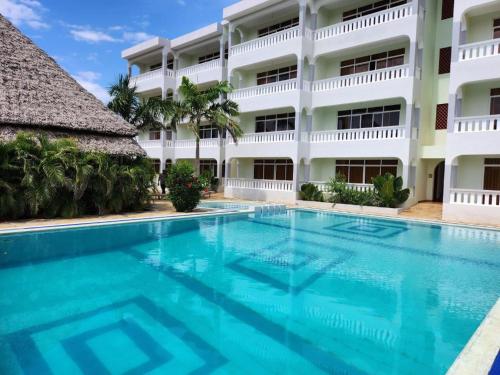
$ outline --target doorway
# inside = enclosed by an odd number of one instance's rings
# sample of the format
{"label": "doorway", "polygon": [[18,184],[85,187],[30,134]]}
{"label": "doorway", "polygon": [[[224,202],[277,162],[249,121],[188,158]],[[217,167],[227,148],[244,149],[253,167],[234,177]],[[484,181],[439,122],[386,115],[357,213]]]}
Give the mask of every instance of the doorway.
{"label": "doorway", "polygon": [[445,167],[445,162],[443,161],[439,163],[438,163],[434,170],[434,176],[433,197],[433,201],[436,202],[443,202],[444,179]]}

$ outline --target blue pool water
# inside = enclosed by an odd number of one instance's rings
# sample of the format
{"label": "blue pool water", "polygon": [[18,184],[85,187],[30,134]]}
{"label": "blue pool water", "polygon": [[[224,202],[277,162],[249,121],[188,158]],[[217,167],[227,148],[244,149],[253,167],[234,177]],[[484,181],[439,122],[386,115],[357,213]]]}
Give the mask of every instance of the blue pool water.
{"label": "blue pool water", "polygon": [[243,203],[226,202],[220,201],[201,201],[198,205],[197,207],[200,208],[214,209],[221,210],[232,210],[230,211],[239,210],[244,210],[249,208],[250,206],[249,204]]}
{"label": "blue pool water", "polygon": [[291,211],[270,217],[240,214],[180,220],[149,222],[0,236],[0,374],[93,374],[262,373],[314,374],[319,373],[358,374],[441,374],[446,371],[500,294],[500,232],[449,226],[430,225],[301,211]]}

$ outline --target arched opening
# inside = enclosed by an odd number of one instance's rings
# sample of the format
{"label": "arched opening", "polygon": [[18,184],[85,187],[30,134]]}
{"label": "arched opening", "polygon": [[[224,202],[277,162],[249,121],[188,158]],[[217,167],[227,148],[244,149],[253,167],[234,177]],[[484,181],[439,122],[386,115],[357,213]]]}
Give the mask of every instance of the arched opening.
{"label": "arched opening", "polygon": [[445,167],[445,163],[446,162],[442,161],[441,162],[437,164],[434,170],[433,189],[433,201],[436,202],[443,202],[444,180]]}

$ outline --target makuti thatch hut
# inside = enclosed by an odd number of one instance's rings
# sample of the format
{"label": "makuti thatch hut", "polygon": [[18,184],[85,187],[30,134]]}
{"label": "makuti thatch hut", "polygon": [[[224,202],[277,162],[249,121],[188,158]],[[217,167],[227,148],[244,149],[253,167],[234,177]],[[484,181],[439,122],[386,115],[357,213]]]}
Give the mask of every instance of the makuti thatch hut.
{"label": "makuti thatch hut", "polygon": [[50,137],[73,137],[83,151],[99,151],[114,155],[136,156],[145,154],[133,138],[136,134],[135,128],[107,108],[97,99],[82,87],[50,57],[25,36],[4,17],[0,13],[0,142],[13,140],[19,131],[43,132]]}

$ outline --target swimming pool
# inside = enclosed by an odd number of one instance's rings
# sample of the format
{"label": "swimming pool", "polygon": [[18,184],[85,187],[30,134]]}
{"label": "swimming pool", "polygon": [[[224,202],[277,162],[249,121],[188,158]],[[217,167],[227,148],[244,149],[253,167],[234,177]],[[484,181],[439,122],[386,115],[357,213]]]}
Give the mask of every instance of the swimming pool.
{"label": "swimming pool", "polygon": [[229,202],[219,201],[204,201],[202,200],[198,205],[197,207],[200,208],[212,209],[221,210],[244,210],[250,208],[252,205],[249,203],[238,203],[227,201]]}
{"label": "swimming pool", "polygon": [[299,210],[282,214],[265,216],[240,214],[6,235],[0,236],[0,374],[12,374],[137,373],[321,373],[361,374],[366,373],[444,373],[500,295],[500,232],[452,226],[430,225]]}

